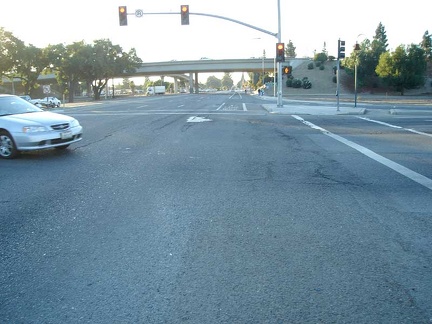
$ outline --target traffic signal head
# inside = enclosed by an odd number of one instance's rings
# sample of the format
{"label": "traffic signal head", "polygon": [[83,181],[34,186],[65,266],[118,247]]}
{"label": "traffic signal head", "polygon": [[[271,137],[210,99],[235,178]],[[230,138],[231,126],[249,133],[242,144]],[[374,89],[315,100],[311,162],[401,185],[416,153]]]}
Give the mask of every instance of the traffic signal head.
{"label": "traffic signal head", "polygon": [[284,62],[285,60],[284,51],[285,53],[285,48],[284,43],[277,43],[276,46],[276,62]]}
{"label": "traffic signal head", "polygon": [[189,25],[189,6],[187,5],[181,5],[181,25]]}
{"label": "traffic signal head", "polygon": [[285,66],[283,69],[283,74],[290,75],[292,74],[292,66]]}
{"label": "traffic signal head", "polygon": [[338,40],[338,59],[341,59],[345,58],[345,41]]}
{"label": "traffic signal head", "polygon": [[127,7],[125,6],[119,6],[119,22],[120,26],[127,26]]}

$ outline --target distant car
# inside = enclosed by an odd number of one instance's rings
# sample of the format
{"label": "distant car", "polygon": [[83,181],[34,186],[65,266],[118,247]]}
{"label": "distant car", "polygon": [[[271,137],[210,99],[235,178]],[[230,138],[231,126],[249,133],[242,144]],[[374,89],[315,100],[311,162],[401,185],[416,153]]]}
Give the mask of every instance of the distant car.
{"label": "distant car", "polygon": [[61,102],[58,98],[54,97],[47,97],[40,99],[36,102],[45,106],[52,107],[60,107],[61,103]]}
{"label": "distant car", "polygon": [[11,95],[0,95],[0,158],[8,159],[12,159],[18,156],[21,151],[32,151],[52,148],[63,149],[67,148],[70,144],[81,141],[83,128],[75,118],[65,115],[42,110],[29,102],[17,96]]}

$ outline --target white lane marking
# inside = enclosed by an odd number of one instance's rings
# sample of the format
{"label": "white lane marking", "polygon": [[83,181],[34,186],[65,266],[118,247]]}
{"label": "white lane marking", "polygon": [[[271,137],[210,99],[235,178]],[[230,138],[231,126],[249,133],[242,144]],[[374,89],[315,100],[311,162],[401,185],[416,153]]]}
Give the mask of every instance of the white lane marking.
{"label": "white lane marking", "polygon": [[181,105],[179,105],[178,108],[184,107],[186,105],[183,104]]}
{"label": "white lane marking", "polygon": [[211,121],[213,120],[209,119],[208,119],[204,117],[194,116],[187,118],[187,122],[192,123],[192,122],[195,123]]}
{"label": "white lane marking", "polygon": [[222,108],[225,104],[225,102],[223,103],[215,110],[219,111],[221,108],[222,110]]}
{"label": "white lane marking", "polygon": [[230,96],[229,99],[233,98],[234,96],[238,94],[241,100],[242,98],[242,97],[240,93],[235,92],[235,93]]}
{"label": "white lane marking", "polygon": [[246,104],[244,103],[242,104],[243,108],[243,111],[247,111]]}
{"label": "white lane marking", "polygon": [[324,134],[356,150],[374,160],[386,166],[404,176],[422,185],[431,190],[432,190],[432,179],[426,177],[393,161],[382,156],[356,143],[346,139],[338,135],[332,133],[312,123],[311,123],[296,115],[291,115],[296,119],[300,121],[306,125],[314,129],[320,130]]}
{"label": "white lane marking", "polygon": [[410,129],[399,126],[394,125],[379,121],[375,120],[365,117],[358,117],[357,115],[357,118],[372,122],[386,126],[394,128],[401,129],[414,133],[420,135],[429,136],[427,137],[432,137],[432,134],[430,134],[419,131],[412,129]]}

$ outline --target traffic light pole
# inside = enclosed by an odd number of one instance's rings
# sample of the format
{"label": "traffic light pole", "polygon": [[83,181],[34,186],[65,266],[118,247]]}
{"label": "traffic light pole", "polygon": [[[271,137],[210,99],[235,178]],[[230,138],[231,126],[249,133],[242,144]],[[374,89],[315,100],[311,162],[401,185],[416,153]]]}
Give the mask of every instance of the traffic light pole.
{"label": "traffic light pole", "polygon": [[337,80],[336,79],[337,83],[336,94],[337,98],[337,111],[340,111],[339,105],[339,101],[340,83],[340,60],[338,57],[337,62],[337,76],[336,74]]}
{"label": "traffic light pole", "polygon": [[[283,107],[282,94],[282,62],[278,62],[277,67],[277,77],[278,75],[277,86],[278,90],[277,91],[277,107]],[[278,0],[278,33],[277,35],[279,44],[281,41],[281,27],[280,0]]]}

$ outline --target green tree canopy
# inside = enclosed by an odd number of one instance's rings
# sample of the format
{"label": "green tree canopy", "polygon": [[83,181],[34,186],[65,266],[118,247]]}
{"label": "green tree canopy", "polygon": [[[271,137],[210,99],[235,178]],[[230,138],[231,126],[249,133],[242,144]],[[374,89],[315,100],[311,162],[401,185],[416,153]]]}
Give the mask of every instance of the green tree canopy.
{"label": "green tree canopy", "polygon": [[424,77],[426,69],[425,51],[418,46],[413,44],[407,48],[402,45],[398,46],[393,53],[387,52],[383,53],[380,57],[379,63],[376,68],[376,73],[385,80],[388,85],[392,86],[403,95],[405,89],[411,89],[424,84]]}
{"label": "green tree canopy", "polygon": [[222,87],[226,89],[230,89],[232,88],[234,84],[231,74],[226,72],[223,77],[221,81],[221,83]]}
{"label": "green tree canopy", "polygon": [[214,76],[210,76],[207,78],[206,85],[209,88],[216,89],[220,89],[222,87],[222,83],[220,79],[219,79]]}
{"label": "green tree canopy", "polygon": [[0,27],[0,84],[1,84],[3,76],[12,77],[14,76],[14,72],[16,72],[16,68],[19,62],[18,53],[24,46],[24,43],[18,39],[10,32],[4,30],[4,28]]}
{"label": "green tree canopy", "polygon": [[295,58],[297,55],[295,51],[296,50],[296,46],[295,48],[294,45],[290,39],[286,46],[285,51],[285,56],[288,58]]}

